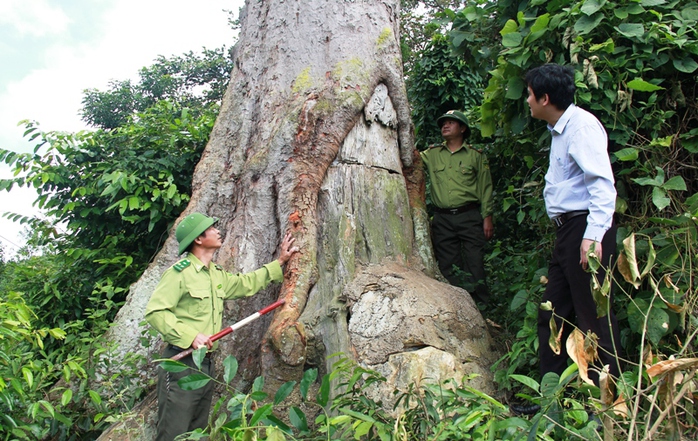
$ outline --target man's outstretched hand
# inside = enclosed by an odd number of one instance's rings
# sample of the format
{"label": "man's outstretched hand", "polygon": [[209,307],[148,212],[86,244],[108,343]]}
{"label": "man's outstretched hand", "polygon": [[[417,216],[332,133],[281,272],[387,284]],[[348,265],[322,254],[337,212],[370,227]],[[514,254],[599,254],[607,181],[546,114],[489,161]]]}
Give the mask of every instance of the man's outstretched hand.
{"label": "man's outstretched hand", "polygon": [[280,246],[280,254],[278,260],[281,265],[284,265],[296,252],[300,251],[298,246],[292,246],[296,239],[292,237],[291,233],[287,233],[284,238]]}

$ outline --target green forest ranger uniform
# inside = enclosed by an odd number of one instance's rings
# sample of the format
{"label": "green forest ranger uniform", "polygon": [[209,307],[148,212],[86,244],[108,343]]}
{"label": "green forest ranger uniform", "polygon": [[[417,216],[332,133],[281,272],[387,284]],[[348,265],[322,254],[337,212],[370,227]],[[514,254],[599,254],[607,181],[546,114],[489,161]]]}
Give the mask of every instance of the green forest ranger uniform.
{"label": "green forest ranger uniform", "polygon": [[467,289],[479,303],[487,303],[489,294],[485,279],[483,252],[486,240],[483,229],[483,219],[493,214],[493,186],[488,163],[485,154],[464,143],[460,149],[451,153],[445,144],[434,146],[420,153],[422,160],[427,168],[431,184],[430,194],[435,210],[432,226],[432,236],[435,253],[441,271],[451,284],[455,284],[458,280],[452,269],[453,264],[469,275],[467,283],[472,286]]}
{"label": "green forest ranger uniform", "polygon": [[[272,282],[283,282],[283,274],[279,261],[274,261],[253,272],[242,274],[233,274],[225,271],[218,265],[212,262],[206,267],[196,256],[190,253],[165,271],[146,308],[145,317],[147,322],[162,335],[163,340],[168,344],[162,355],[163,358],[169,358],[190,347],[198,334],[212,335],[222,330],[222,320],[225,300],[251,296]],[[189,369],[176,373],[158,368],[158,423],[156,441],[171,441],[178,435],[199,428],[205,428],[208,424],[208,416],[211,404],[214,382],[209,382],[205,387],[191,391],[183,390],[177,384],[178,380],[195,372]],[[177,229],[177,238],[180,243],[180,254],[186,249],[194,239],[218,220],[194,213],[181,222]],[[208,354],[202,363],[201,371],[212,377],[216,376]],[[181,362],[196,370],[192,357],[184,357]],[[213,350],[218,346],[214,341]]]}

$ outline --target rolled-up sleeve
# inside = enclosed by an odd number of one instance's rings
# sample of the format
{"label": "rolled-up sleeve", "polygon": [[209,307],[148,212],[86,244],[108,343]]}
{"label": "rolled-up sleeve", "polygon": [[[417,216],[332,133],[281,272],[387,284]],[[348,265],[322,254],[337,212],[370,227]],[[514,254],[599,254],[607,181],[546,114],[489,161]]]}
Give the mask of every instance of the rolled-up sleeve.
{"label": "rolled-up sleeve", "polygon": [[223,273],[225,281],[223,290],[226,292],[226,299],[231,299],[251,296],[267,286],[272,282],[279,282],[283,281],[283,273],[280,265],[278,261],[273,261],[254,271],[247,273],[241,274]]}

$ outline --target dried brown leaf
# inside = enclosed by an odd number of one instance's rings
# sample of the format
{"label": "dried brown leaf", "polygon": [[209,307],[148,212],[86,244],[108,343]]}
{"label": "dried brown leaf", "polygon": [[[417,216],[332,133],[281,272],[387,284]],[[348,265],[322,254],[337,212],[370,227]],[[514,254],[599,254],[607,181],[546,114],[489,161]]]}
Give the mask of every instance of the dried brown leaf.
{"label": "dried brown leaf", "polygon": [[583,333],[578,329],[574,329],[567,339],[566,344],[567,353],[570,357],[577,365],[580,378],[586,383],[592,385],[594,384],[588,375],[588,363],[585,349]]}
{"label": "dried brown leaf", "polygon": [[555,322],[555,316],[551,316],[549,324],[551,332],[550,338],[548,343],[553,352],[557,355],[561,355],[561,338],[564,327],[564,322],[558,332],[556,320]]}
{"label": "dried brown leaf", "polygon": [[650,377],[654,377],[668,373],[673,372],[686,370],[698,366],[698,358],[682,358],[680,359],[660,361],[647,369],[647,373]]}

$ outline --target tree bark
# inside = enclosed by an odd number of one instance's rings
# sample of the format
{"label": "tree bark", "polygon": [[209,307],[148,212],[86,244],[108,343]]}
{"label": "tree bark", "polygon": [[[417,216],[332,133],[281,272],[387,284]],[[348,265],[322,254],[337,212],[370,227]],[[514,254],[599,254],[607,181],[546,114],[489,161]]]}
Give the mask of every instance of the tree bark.
{"label": "tree bark", "polygon": [[[362,361],[353,337],[350,307],[369,285],[351,285],[366,268],[384,265],[375,277],[384,281],[400,272],[400,278],[436,277],[438,272],[432,253],[424,200],[424,174],[413,144],[413,131],[404,83],[398,32],[399,1],[323,0],[309,1],[293,0],[260,1],[248,0],[242,16],[242,29],[234,54],[235,62],[229,86],[209,142],[194,175],[192,201],[182,217],[196,210],[219,218],[224,242],[215,260],[229,270],[246,272],[274,259],[282,236],[290,230],[301,250],[286,264],[283,286],[270,288],[249,299],[227,303],[224,323],[232,323],[280,297],[287,301],[272,317],[262,319],[221,341],[219,353],[236,355],[242,375],[234,385],[244,390],[259,373],[265,375],[265,386],[271,389],[289,380],[298,380],[307,366],[318,366],[322,372],[328,371],[326,356],[339,350]],[[142,319],[144,307],[161,272],[176,259],[173,233],[141,280],[133,286],[127,305],[117,319],[116,334]],[[458,290],[467,302],[453,307],[469,309],[475,337],[490,345],[484,322],[466,291]],[[404,289],[414,289],[413,295],[428,296],[433,287],[421,282],[386,289],[391,299]],[[440,337],[420,336],[418,344],[458,354]],[[392,338],[395,349],[385,351],[381,362],[409,347],[411,339]],[[124,350],[137,351],[137,344],[129,344],[130,336],[119,340]]]}

